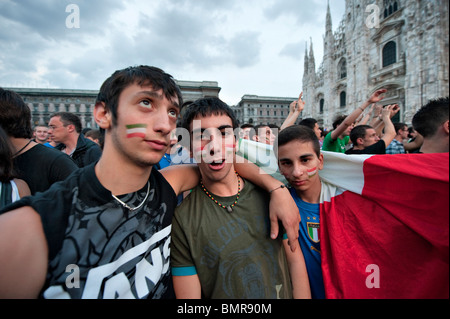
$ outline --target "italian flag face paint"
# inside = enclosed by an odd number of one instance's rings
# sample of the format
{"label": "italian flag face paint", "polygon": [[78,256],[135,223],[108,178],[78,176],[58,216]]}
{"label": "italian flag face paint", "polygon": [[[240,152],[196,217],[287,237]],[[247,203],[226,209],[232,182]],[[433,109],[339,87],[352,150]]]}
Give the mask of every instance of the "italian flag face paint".
{"label": "italian flag face paint", "polygon": [[316,175],[318,171],[317,167],[309,170],[307,170],[308,176],[310,178],[311,178]]}
{"label": "italian flag face paint", "polygon": [[145,138],[146,133],[147,129],[147,125],[145,124],[133,124],[131,125],[126,125],[127,133],[127,138],[132,138],[136,137]]}

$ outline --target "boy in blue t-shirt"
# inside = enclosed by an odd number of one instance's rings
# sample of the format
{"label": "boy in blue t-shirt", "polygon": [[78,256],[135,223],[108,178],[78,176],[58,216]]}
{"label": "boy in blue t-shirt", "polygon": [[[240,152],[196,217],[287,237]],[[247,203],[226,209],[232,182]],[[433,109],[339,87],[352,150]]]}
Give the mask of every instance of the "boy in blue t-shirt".
{"label": "boy in blue t-shirt", "polygon": [[304,256],[311,288],[312,299],[325,299],[325,294],[321,266],[320,243],[319,237],[320,217],[320,196],[322,187],[322,183],[319,176],[319,172],[323,167],[323,156],[320,152],[320,144],[313,130],[304,126],[292,126],[280,132],[278,142],[274,147],[277,148],[278,160],[280,171],[289,183],[291,187],[290,191],[300,211],[301,219],[299,234],[299,242]]}

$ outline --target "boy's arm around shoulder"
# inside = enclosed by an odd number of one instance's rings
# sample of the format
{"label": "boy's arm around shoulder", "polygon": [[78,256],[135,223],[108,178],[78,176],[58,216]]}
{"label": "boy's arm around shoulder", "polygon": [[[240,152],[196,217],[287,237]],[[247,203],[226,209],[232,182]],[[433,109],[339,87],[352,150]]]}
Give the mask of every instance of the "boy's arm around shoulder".
{"label": "boy's arm around shoulder", "polygon": [[301,220],[298,208],[288,189],[284,185],[281,187],[282,183],[268,174],[263,172],[259,167],[241,157],[236,156],[235,168],[242,177],[248,180],[270,193],[270,202],[269,206],[271,227],[271,239],[277,239],[279,232],[279,225],[278,220],[281,220],[289,239],[289,244],[293,252],[299,247],[298,239],[299,225]]}
{"label": "boy's arm around shoulder", "polygon": [[0,215],[0,298],[37,298],[45,282],[48,263],[48,247],[40,217],[37,212],[27,205]]}
{"label": "boy's arm around shoulder", "polygon": [[184,164],[182,165],[177,165],[169,166],[159,171],[169,183],[175,192],[177,196],[185,191],[188,191],[194,188],[200,181],[200,173],[197,164]]}

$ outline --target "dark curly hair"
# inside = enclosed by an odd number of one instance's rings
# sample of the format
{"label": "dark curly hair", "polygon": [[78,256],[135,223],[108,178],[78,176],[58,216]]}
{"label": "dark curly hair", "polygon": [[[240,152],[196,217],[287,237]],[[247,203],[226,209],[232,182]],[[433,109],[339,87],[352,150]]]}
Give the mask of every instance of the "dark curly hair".
{"label": "dark curly hair", "polygon": [[0,182],[6,183],[16,177],[13,167],[13,159],[12,148],[10,143],[9,138],[6,133],[0,125]]}

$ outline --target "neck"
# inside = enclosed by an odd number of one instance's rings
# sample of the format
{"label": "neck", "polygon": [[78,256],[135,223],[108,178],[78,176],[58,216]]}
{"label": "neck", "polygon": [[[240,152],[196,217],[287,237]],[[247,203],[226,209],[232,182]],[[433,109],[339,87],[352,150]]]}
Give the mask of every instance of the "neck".
{"label": "neck", "polygon": [[[13,152],[11,152],[15,155],[20,155],[16,153],[20,151],[20,153],[21,154],[25,152],[31,148],[35,145],[37,145],[32,142],[26,148],[25,146],[29,143],[31,139],[23,138],[15,138],[11,137],[10,140],[11,143],[13,148]],[[21,152],[20,150],[23,148],[24,148]]]}
{"label": "neck", "polygon": [[[216,195],[222,197],[228,197],[235,196],[238,192],[238,177],[235,172],[234,167],[230,171],[230,172],[226,177],[219,181],[214,181],[203,176],[203,184],[207,190]],[[241,177],[241,191],[243,188],[243,181]]]}
{"label": "neck", "polygon": [[141,167],[118,155],[117,151],[111,152],[109,147],[106,147],[103,152],[102,156],[95,167],[95,172],[100,182],[104,187],[112,192],[116,196],[135,192],[143,188],[149,179],[152,170],[152,166]]}
{"label": "neck", "polygon": [[302,191],[296,190],[297,195],[305,202],[312,204],[316,204],[320,203],[320,199],[322,184],[319,178],[318,181],[312,185],[311,186],[308,190],[304,191]]}
{"label": "neck", "polygon": [[76,148],[78,140],[80,134],[73,134],[63,143],[65,146],[65,150],[67,154],[69,154]]}
{"label": "neck", "polygon": [[444,143],[436,143],[435,141],[428,139],[424,139],[423,145],[422,146],[420,150],[423,153],[429,154],[434,153],[445,153],[449,152],[449,145],[448,140]]}
{"label": "neck", "polygon": [[397,141],[402,142],[403,142],[403,140],[402,136],[397,135],[395,138]]}

